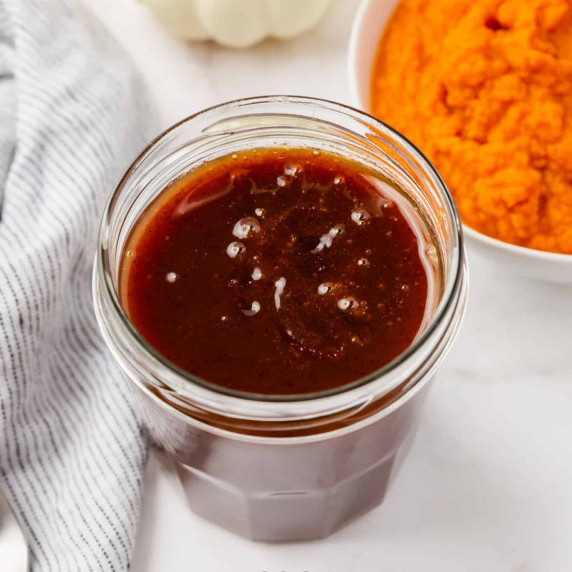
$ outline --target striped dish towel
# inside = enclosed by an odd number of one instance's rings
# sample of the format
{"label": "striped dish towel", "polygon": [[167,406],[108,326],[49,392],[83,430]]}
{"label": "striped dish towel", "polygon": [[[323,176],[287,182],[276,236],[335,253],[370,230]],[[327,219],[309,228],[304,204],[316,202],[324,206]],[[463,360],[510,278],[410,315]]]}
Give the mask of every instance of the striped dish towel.
{"label": "striped dish towel", "polygon": [[116,571],[128,568],[138,516],[147,443],[123,379],[103,346],[93,314],[90,285],[97,226],[102,208],[118,177],[147,139],[150,117],[140,85],[129,61],[108,35],[72,0],[0,0],[0,486],[19,516],[30,544],[32,571]]}

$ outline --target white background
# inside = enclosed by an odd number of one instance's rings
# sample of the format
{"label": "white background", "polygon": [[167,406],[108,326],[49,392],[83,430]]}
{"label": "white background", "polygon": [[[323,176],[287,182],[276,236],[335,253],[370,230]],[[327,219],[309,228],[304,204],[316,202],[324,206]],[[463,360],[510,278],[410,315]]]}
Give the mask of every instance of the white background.
{"label": "white background", "polygon": [[[471,277],[469,309],[459,339],[435,382],[415,444],[383,506],[326,540],[295,544],[258,544],[236,537],[190,513],[169,461],[154,453],[147,471],[145,496],[133,567],[133,572],[358,572],[534,572],[572,571],[572,290],[519,279],[469,253]],[[232,51],[209,44],[185,44],[169,37],[134,0],[100,0],[89,3],[134,56],[161,110],[164,126],[209,105],[245,96],[278,93],[308,95],[349,102],[345,55],[356,1],[340,0],[317,29],[291,42],[268,41],[247,51]]]}

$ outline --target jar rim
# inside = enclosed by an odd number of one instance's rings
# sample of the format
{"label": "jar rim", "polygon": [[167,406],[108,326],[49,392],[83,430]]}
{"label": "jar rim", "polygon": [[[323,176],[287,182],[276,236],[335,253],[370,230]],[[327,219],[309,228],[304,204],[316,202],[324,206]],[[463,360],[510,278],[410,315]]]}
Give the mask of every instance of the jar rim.
{"label": "jar rim", "polygon": [[[460,218],[452,196],[437,170],[424,154],[408,139],[386,123],[358,109],[329,100],[299,96],[272,95],[243,98],[216,105],[186,117],[162,132],[146,146],[119,180],[104,209],[99,232],[94,277],[104,290],[114,312],[137,346],[159,366],[175,374],[183,383],[221,397],[231,398],[243,402],[260,402],[264,404],[293,404],[334,398],[364,387],[384,377],[404,364],[424,345],[446,317],[451,305],[459,297],[454,294],[460,290],[465,269],[463,259],[464,255],[463,236]],[[431,320],[410,346],[389,363],[369,374],[345,385],[318,392],[287,395],[269,395],[245,392],[228,389],[194,375],[178,367],[152,347],[139,333],[128,317],[121,303],[112,277],[107,250],[109,223],[115,202],[135,170],[157,146],[171,134],[190,122],[211,116],[215,119],[218,114],[258,104],[274,104],[321,107],[381,131],[391,141],[396,142],[423,167],[423,173],[437,189],[445,205],[454,238],[452,264],[447,274],[441,297]],[[304,119],[312,119],[320,124],[320,119],[304,115]]]}

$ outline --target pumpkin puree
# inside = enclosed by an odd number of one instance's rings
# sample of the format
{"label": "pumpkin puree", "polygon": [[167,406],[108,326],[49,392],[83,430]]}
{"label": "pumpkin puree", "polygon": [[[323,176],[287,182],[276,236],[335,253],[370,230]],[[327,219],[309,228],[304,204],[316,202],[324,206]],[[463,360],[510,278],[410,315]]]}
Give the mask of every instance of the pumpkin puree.
{"label": "pumpkin puree", "polygon": [[372,78],[372,112],[405,134],[427,154],[444,177],[454,196],[464,222],[487,235],[515,244],[542,250],[572,254],[572,0],[402,0],[391,19],[380,44]]}

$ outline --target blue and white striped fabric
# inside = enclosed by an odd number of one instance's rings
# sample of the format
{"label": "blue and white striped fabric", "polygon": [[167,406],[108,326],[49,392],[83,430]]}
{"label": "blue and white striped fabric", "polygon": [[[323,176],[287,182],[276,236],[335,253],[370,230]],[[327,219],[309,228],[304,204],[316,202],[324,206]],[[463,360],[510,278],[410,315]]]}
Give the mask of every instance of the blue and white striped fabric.
{"label": "blue and white striped fabric", "polygon": [[114,571],[128,568],[138,516],[147,444],[122,376],[104,348],[93,315],[90,286],[97,225],[102,208],[118,176],[146,141],[151,126],[143,92],[130,63],[108,35],[72,0],[0,0],[0,486],[19,516],[30,543],[32,571]]}

